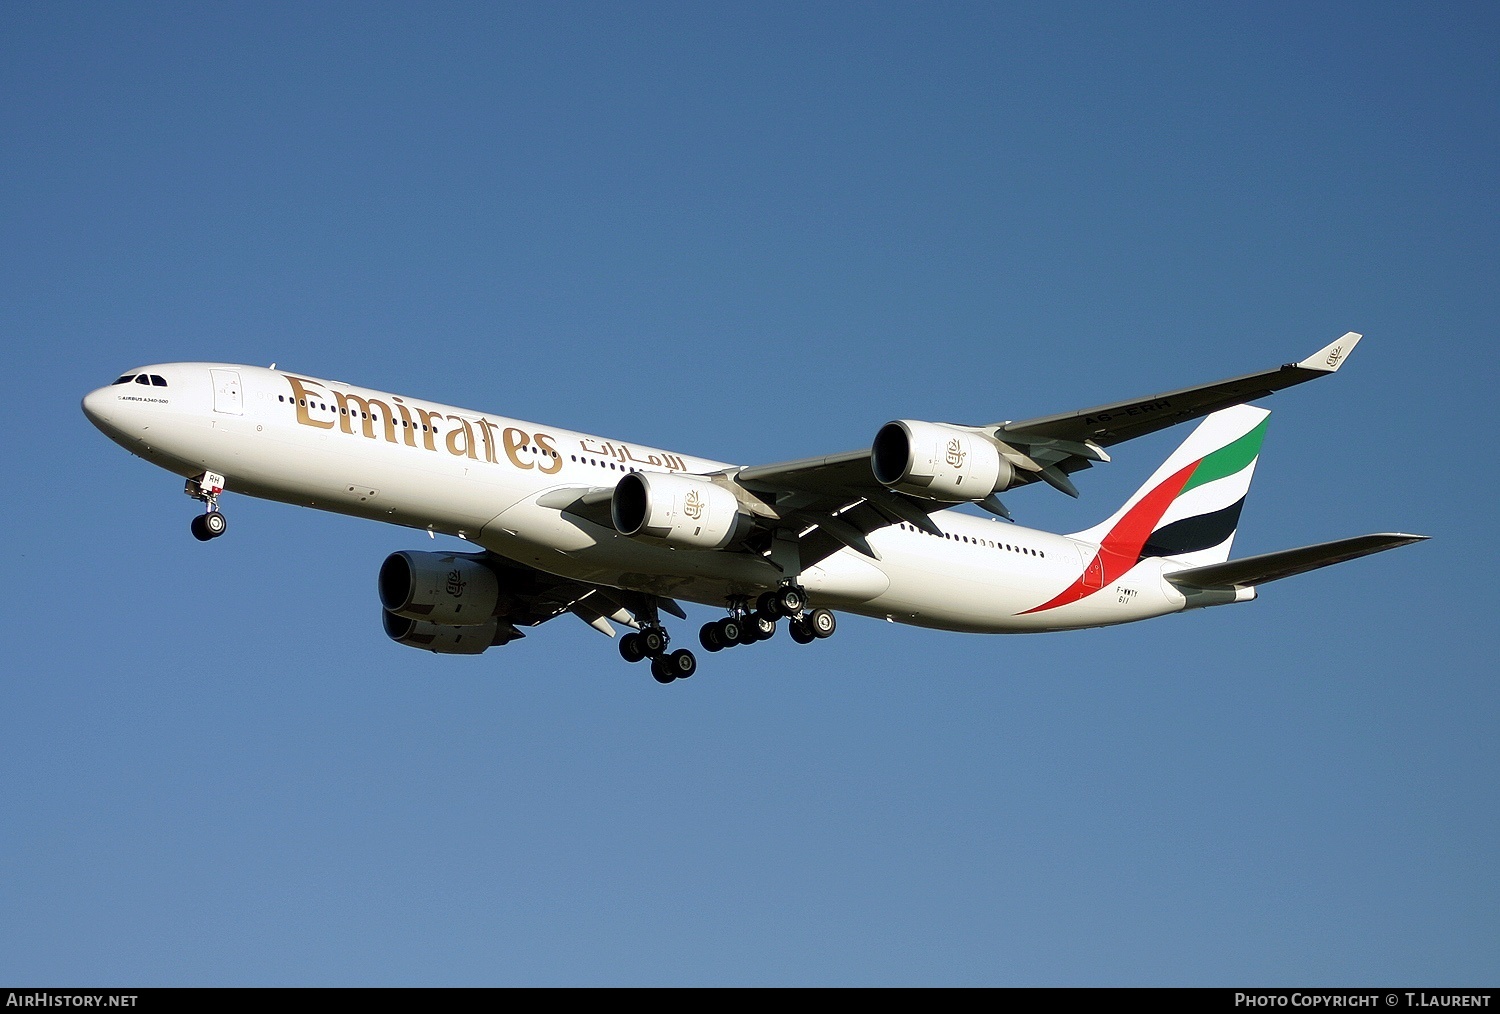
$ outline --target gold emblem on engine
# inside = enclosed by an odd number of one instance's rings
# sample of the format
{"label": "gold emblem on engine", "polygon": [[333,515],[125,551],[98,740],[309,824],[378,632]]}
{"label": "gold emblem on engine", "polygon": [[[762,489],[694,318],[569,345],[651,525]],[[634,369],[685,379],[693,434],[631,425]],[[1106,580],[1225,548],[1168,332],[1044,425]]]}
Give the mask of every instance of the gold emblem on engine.
{"label": "gold emblem on engine", "polygon": [[962,449],[959,439],[955,437],[949,440],[946,447],[946,463],[955,468],[962,468],[966,454]]}
{"label": "gold emblem on engine", "polygon": [[449,594],[455,597],[461,597],[467,582],[464,581],[459,570],[455,568],[447,574],[446,589]]}
{"label": "gold emblem on engine", "polygon": [[700,519],[703,512],[703,502],[697,490],[690,489],[684,499],[683,511],[686,516],[695,521]]}

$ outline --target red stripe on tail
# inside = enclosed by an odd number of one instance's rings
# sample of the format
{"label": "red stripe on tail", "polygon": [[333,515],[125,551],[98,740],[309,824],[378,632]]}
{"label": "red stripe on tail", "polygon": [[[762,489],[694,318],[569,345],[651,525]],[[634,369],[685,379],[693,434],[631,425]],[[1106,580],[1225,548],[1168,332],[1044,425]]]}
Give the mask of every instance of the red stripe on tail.
{"label": "red stripe on tail", "polygon": [[[1024,611],[1021,615],[1052,609],[1077,601],[1110,584],[1138,562],[1142,547],[1202,460],[1201,457],[1166,479],[1133,506],[1103,538],[1100,550],[1075,582],[1048,602]],[[1098,584],[1086,580],[1096,560],[1100,566]]]}

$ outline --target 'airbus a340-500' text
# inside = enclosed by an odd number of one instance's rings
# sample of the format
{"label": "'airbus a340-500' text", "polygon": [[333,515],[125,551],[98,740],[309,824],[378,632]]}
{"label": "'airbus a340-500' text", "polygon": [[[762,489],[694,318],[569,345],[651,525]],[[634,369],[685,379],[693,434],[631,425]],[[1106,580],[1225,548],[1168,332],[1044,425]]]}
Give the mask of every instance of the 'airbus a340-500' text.
{"label": "'airbus a340-500' text", "polygon": [[[1400,533],[1373,534],[1231,561],[1229,552],[1266,429],[1267,412],[1246,403],[1338,370],[1361,336],[1350,332],[1303,361],[1228,380],[1059,415],[979,426],[897,419],[880,427],[868,449],[766,465],[741,466],[265,368],[211,363],[175,363],[135,368],[83,398],[84,412],[99,429],[129,451],[187,479],[185,492],[203,504],[191,531],[206,542],[227,529],[218,499],[226,490],[460,537],[475,551],[400,551],[384,560],[377,581],[387,635],[399,643],[447,654],[477,654],[567,612],[613,637],[621,624],[620,653],[631,662],[646,660],[662,684],[694,675],[696,654],[671,645],[662,614],[687,619],[681,600],[725,609],[725,615],[700,627],[699,642],[709,652],[769,639],[785,619],[792,639],[804,645],[833,634],[838,610],[946,630],[998,633],[1066,630],[1120,623],[1254,598],[1260,584],[1423,539]],[[1071,474],[1110,459],[1105,447],[1195,418],[1202,421],[1150,479],[1109,518],[1084,532],[1053,534],[949,509],[967,503],[1009,521],[1000,493],[1039,481],[1077,497]]]}

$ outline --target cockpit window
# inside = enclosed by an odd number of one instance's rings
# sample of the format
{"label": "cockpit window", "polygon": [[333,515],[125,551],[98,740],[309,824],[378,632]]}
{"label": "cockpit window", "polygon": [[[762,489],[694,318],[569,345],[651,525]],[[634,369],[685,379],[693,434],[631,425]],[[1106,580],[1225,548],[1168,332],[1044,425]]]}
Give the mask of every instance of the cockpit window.
{"label": "cockpit window", "polygon": [[149,386],[150,382],[148,375],[142,374],[135,377],[135,383],[140,385]]}
{"label": "cockpit window", "polygon": [[124,375],[119,378],[110,385],[113,386],[128,383],[135,379],[135,375]]}
{"label": "cockpit window", "polygon": [[152,386],[161,387],[167,387],[167,382],[161,375],[150,375],[150,382]]}

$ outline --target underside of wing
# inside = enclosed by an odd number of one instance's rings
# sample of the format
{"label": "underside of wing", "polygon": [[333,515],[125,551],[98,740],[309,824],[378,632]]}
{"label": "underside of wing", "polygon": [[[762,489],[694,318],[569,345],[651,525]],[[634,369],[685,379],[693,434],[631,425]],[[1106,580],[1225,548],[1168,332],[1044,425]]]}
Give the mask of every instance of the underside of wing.
{"label": "underside of wing", "polygon": [[752,494],[769,509],[765,524],[797,539],[800,566],[807,568],[847,546],[878,561],[879,553],[870,546],[866,536],[882,527],[903,522],[935,533],[939,531],[928,515],[954,505],[911,497],[879,484],[872,471],[870,449],[743,469],[732,474],[735,483]]}
{"label": "underside of wing", "polygon": [[[644,622],[656,622],[660,610],[685,619],[687,613],[671,598],[627,591],[559,577],[493,553],[481,554],[487,566],[496,572],[504,592],[499,608],[504,621],[514,627],[539,625],[566,613],[571,613],[606,635],[615,636],[611,621],[638,628]],[[515,637],[524,636],[519,630]]]}

